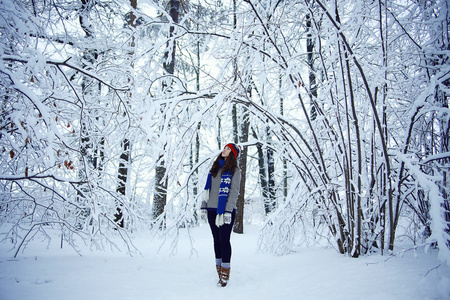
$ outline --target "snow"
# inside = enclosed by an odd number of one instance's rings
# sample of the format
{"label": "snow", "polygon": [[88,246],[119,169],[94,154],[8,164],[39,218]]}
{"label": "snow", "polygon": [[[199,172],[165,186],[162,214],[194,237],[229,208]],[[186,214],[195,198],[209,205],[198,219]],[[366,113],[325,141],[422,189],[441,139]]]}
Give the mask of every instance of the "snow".
{"label": "snow", "polygon": [[142,255],[131,256],[118,252],[92,252],[84,248],[81,257],[68,247],[58,248],[56,244],[47,249],[47,245],[36,240],[21,254],[15,259],[4,243],[0,245],[0,300],[18,299],[77,299],[253,299],[397,299],[450,299],[450,267],[438,260],[436,250],[430,249],[427,254],[421,249],[408,251],[392,256],[373,255],[355,259],[338,254],[334,249],[316,248],[303,248],[289,255],[275,256],[257,251],[258,225],[246,225],[244,235],[232,234],[233,254],[229,285],[225,288],[217,287],[211,236],[207,224],[190,230],[195,240],[195,250],[193,255],[185,229],[181,230],[178,252],[171,256],[166,246],[161,247],[160,241],[140,233],[134,240]]}

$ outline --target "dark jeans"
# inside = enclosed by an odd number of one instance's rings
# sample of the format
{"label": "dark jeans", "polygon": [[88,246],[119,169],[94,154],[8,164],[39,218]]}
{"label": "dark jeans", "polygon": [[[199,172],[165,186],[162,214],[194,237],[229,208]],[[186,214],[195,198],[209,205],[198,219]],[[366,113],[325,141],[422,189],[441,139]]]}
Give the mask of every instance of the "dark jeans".
{"label": "dark jeans", "polygon": [[216,215],[216,211],[208,211],[208,222],[210,226],[213,237],[214,243],[215,259],[221,258],[223,263],[230,263],[231,257],[231,251],[232,253],[231,247],[230,238],[236,214],[234,210],[232,214],[232,219],[230,224],[224,224],[218,228],[215,224]]}

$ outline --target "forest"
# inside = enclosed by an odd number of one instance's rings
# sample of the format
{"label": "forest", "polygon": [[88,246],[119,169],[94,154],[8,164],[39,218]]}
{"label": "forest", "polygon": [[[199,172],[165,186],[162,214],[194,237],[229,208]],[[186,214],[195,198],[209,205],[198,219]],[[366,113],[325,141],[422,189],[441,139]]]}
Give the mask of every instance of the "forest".
{"label": "forest", "polygon": [[9,244],[17,257],[31,243],[54,240],[77,251],[79,239],[96,250],[111,247],[134,253],[133,233],[146,229],[176,250],[180,228],[196,228],[204,184],[213,161],[227,142],[238,143],[242,150],[239,160],[242,176],[234,233],[245,234],[245,224],[260,223],[258,249],[278,255],[288,254],[297,245],[311,246],[327,244],[341,254],[357,258],[372,253],[391,254],[399,240],[438,248],[440,257],[450,265],[450,181],[449,176],[450,0],[59,0],[1,0],[0,5],[0,88],[1,105],[0,134],[0,242]]}

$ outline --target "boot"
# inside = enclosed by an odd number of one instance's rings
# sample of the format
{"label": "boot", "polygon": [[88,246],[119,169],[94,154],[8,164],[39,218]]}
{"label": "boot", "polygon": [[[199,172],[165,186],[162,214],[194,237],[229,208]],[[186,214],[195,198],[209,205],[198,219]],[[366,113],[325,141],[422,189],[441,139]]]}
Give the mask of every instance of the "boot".
{"label": "boot", "polygon": [[218,274],[219,280],[220,282],[221,276],[221,266],[217,266],[216,264],[217,275]]}
{"label": "boot", "polygon": [[230,268],[227,269],[222,267],[221,269],[220,278],[219,284],[223,287],[225,287],[227,285],[229,278],[230,272]]}

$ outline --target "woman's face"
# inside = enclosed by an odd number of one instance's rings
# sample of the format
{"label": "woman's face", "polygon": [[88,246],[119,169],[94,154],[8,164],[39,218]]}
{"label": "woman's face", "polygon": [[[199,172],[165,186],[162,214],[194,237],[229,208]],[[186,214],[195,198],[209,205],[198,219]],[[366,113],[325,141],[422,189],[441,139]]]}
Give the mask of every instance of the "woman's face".
{"label": "woman's face", "polygon": [[226,158],[230,155],[231,151],[232,150],[228,147],[225,147],[222,152],[222,157]]}

